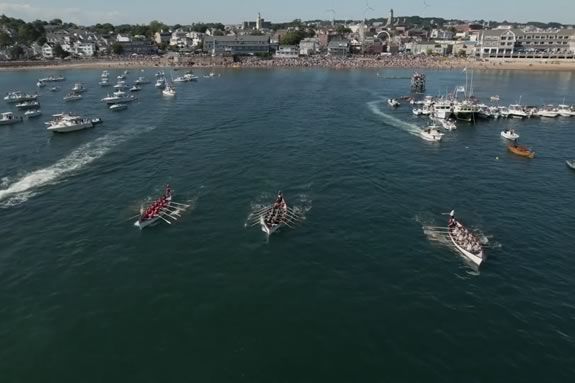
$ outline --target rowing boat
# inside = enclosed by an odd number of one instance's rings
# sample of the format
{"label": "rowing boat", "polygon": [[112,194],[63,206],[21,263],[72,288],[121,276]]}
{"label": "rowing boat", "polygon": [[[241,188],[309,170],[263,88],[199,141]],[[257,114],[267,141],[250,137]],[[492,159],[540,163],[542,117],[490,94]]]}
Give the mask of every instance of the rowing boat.
{"label": "rowing boat", "polygon": [[288,207],[283,196],[279,193],[278,198],[272,207],[264,214],[260,215],[260,224],[262,231],[266,233],[268,236],[272,234],[284,225],[286,224],[288,213]]}
{"label": "rowing boat", "polygon": [[172,215],[169,214],[169,210],[172,206],[172,193],[168,187],[163,195],[155,200],[153,204],[142,210],[141,214],[137,221],[133,224],[141,229],[154,224],[160,219],[169,222],[164,216],[175,219]]}
{"label": "rowing boat", "polygon": [[480,266],[485,259],[485,255],[480,241],[476,235],[466,228],[465,228],[463,224],[455,218],[454,211],[451,211],[448,223],[448,233],[451,241],[457,250],[474,264]]}
{"label": "rowing boat", "polygon": [[529,150],[527,147],[515,144],[511,144],[507,146],[509,151],[510,151],[515,154],[520,156],[532,159],[535,155],[535,152]]}

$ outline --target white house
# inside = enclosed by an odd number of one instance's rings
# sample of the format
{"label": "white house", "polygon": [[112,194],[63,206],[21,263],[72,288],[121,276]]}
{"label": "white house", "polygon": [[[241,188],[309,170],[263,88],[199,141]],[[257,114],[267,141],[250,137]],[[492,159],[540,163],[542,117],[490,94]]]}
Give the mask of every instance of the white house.
{"label": "white house", "polygon": [[121,34],[118,34],[116,37],[116,41],[120,43],[127,43],[131,42],[131,40],[129,36],[125,36]]}
{"label": "white house", "polygon": [[299,57],[299,47],[294,45],[286,45],[284,46],[279,46],[279,47],[276,52],[275,57],[276,58],[284,59],[297,58]]}
{"label": "white house", "polygon": [[320,47],[319,39],[317,38],[304,38],[304,39],[300,41],[299,50],[299,54],[302,55],[306,56],[311,55],[318,53],[319,53]]}
{"label": "white house", "polygon": [[79,42],[75,44],[74,49],[75,53],[78,55],[86,57],[90,57],[94,56],[96,48],[94,43],[79,43]]}
{"label": "white house", "polygon": [[42,57],[46,59],[52,59],[55,57],[54,54],[54,45],[51,43],[45,43],[42,47]]}

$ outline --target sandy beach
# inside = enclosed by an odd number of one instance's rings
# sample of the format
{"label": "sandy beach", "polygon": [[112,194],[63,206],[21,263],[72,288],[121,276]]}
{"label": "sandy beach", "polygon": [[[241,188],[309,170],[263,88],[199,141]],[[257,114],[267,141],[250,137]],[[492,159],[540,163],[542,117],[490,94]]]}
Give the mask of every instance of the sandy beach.
{"label": "sandy beach", "polygon": [[315,56],[290,59],[261,59],[253,57],[242,57],[235,61],[230,57],[193,56],[181,58],[177,60],[164,57],[148,58],[84,60],[72,61],[52,61],[0,62],[0,71],[31,70],[95,69],[152,68],[163,68],[167,67],[182,68],[309,68],[315,67],[337,69],[382,69],[389,68],[446,70],[453,69],[498,70],[549,71],[575,71],[575,60],[525,59],[468,59],[426,56],[398,56],[358,57],[350,57],[346,58],[325,56]]}

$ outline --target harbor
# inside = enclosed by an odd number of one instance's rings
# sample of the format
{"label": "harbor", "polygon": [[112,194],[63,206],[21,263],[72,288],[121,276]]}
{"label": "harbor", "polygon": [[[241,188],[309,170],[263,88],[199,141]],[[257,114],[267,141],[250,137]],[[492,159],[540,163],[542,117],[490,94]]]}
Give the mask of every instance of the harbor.
{"label": "harbor", "polygon": [[[320,68],[270,70],[194,69],[197,81],[172,83],[185,70],[133,68],[119,81],[125,69],[108,69],[109,86],[101,86],[103,70],[86,70],[1,72],[0,87],[36,98],[43,115],[0,127],[0,208],[6,221],[0,237],[2,288],[8,295],[0,324],[7,331],[2,359],[11,366],[34,356],[36,368],[17,369],[19,378],[34,382],[38,368],[49,378],[59,376],[52,368],[85,377],[85,368],[94,364],[86,355],[122,355],[128,363],[144,362],[167,366],[164,351],[135,345],[162,343],[177,354],[190,344],[204,356],[191,363],[199,380],[238,380],[205,363],[219,355],[252,380],[262,376],[246,360],[305,344],[304,356],[334,363],[326,352],[339,349],[341,359],[353,361],[348,378],[367,368],[373,378],[388,367],[356,354],[370,353],[418,371],[416,375],[396,372],[397,380],[424,378],[422,365],[450,359],[459,352],[448,346],[431,353],[414,345],[459,343],[483,355],[483,364],[498,367],[476,371],[478,380],[496,381],[504,367],[522,382],[537,374],[540,367],[520,362],[540,354],[552,381],[567,381],[574,371],[564,358],[574,349],[570,339],[556,334],[570,332],[572,276],[570,196],[575,185],[575,173],[565,162],[574,159],[575,119],[568,116],[455,120],[456,129],[438,128],[444,136],[439,143],[423,140],[420,132],[432,123],[429,117],[412,113],[419,106],[401,98],[411,94],[412,69],[339,71]],[[567,71],[550,73],[475,71],[472,90],[480,105],[572,105],[571,92],[575,79]],[[430,70],[425,73],[425,92],[412,98],[418,100],[447,98],[472,75],[461,70]],[[89,119],[92,127],[66,133],[51,133],[44,124],[60,113]],[[117,91],[113,86],[125,80],[128,90],[141,77],[140,91],[119,96],[136,98],[122,111],[112,111],[103,99]],[[437,364],[434,371],[445,380],[463,380],[462,370],[473,370],[477,362],[461,357],[456,366]],[[500,135],[507,130],[520,134],[519,143],[537,152],[532,160],[508,151],[511,140]],[[475,255],[478,242],[482,247],[481,268],[474,267],[456,246]],[[177,94],[167,97],[155,85],[161,71]],[[78,83],[85,89],[80,100],[68,103],[62,99]],[[465,229],[447,233],[451,210]],[[66,79],[38,89],[37,80],[57,75]],[[317,382],[336,373],[313,370],[308,378]],[[153,367],[145,372],[149,379],[161,380],[163,369]],[[2,101],[3,111],[23,116],[15,104]],[[105,368],[84,381],[104,379],[111,369]],[[308,369],[291,362],[288,367],[301,377]],[[134,223],[147,224],[157,213],[165,216],[142,230]],[[166,183],[173,189],[173,200],[167,202]],[[475,331],[476,323],[490,323],[485,331]],[[511,355],[518,363],[509,365],[500,362]],[[175,365],[175,372],[183,374],[188,365]],[[285,199],[274,211],[280,190]],[[24,334],[34,334],[22,349]],[[401,105],[393,108],[387,100],[396,99]],[[274,376],[269,364],[262,375]],[[125,370],[116,376],[131,380]],[[318,340],[310,342],[310,327]]]}

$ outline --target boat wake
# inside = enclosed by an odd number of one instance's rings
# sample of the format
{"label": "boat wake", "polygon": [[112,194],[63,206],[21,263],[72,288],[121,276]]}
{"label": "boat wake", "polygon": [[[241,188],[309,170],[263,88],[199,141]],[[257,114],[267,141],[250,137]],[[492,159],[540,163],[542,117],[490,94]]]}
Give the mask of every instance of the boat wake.
{"label": "boat wake", "polygon": [[414,124],[409,123],[397,118],[390,114],[383,112],[381,106],[385,107],[386,105],[385,101],[376,100],[367,103],[368,106],[371,112],[380,117],[381,117],[382,121],[389,125],[399,128],[415,136],[419,137],[421,133],[421,128]]}
{"label": "boat wake", "polygon": [[38,193],[40,188],[58,183],[68,176],[76,173],[91,163],[105,155],[114,147],[126,141],[136,133],[153,130],[155,128],[151,127],[146,129],[132,130],[120,134],[109,134],[81,146],[73,151],[68,155],[52,165],[45,168],[39,169],[26,174],[18,179],[11,182],[6,177],[2,179],[2,185],[3,189],[0,190],[0,207],[6,208],[22,204]]}

